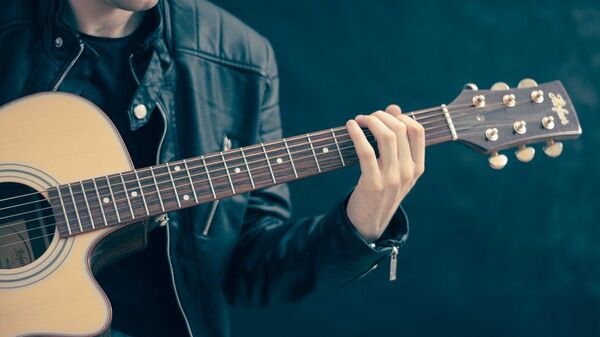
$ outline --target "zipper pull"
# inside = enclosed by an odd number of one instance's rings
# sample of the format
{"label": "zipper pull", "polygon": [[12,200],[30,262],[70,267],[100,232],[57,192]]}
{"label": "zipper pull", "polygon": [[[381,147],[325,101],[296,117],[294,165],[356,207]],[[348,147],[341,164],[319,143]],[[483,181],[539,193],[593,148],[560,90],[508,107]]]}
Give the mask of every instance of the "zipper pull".
{"label": "zipper pull", "polygon": [[232,145],[231,139],[226,135],[224,136],[223,145],[223,151],[227,151],[231,149]]}
{"label": "zipper pull", "polygon": [[162,227],[166,226],[169,220],[168,215],[166,214],[164,214],[156,218],[155,219],[155,223],[158,224],[158,227]]}
{"label": "zipper pull", "polygon": [[390,268],[389,281],[395,281],[397,277],[397,258],[398,252],[399,250],[397,246],[392,246],[392,251],[390,255]]}

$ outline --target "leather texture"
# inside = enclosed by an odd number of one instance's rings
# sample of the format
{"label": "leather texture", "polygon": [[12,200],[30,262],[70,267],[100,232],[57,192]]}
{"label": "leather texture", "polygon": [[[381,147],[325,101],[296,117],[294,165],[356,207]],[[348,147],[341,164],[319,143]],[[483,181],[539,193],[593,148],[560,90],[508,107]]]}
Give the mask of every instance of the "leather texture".
{"label": "leather texture", "polygon": [[[300,219],[292,218],[288,187],[284,184],[222,200],[218,205],[209,203],[168,215],[169,251],[177,293],[193,336],[230,336],[228,305],[263,305],[294,301],[318,290],[330,290],[357,279],[389,255],[393,246],[400,246],[408,235],[408,222],[401,208],[381,239],[371,246],[358,235],[345,212],[345,200],[341,201],[326,214]],[[158,6],[150,11],[156,27],[146,44],[131,56],[132,71],[141,83],[130,106],[131,128],[139,128],[155,113],[164,115],[166,132],[158,158],[164,162],[220,151],[227,136],[235,147],[282,139],[278,95],[278,74],[273,50],[267,40],[225,11],[208,2],[197,0],[161,0]],[[4,74],[0,78],[0,105],[34,92],[56,90],[77,93],[92,71],[95,60],[93,52],[81,45],[76,33],[61,21],[62,1],[6,0],[0,4],[0,68]],[[133,114],[133,106],[145,104],[149,112],[145,120],[137,120]]]}

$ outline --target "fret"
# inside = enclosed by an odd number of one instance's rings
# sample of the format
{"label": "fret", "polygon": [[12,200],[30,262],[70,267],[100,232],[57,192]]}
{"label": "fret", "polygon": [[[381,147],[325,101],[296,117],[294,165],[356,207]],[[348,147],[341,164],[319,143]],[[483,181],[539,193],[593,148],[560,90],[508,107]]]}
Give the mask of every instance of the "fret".
{"label": "fret", "polygon": [[125,172],[124,171],[121,175],[124,185],[126,193],[131,205],[135,219],[145,218],[150,213],[146,211],[143,192],[140,188],[139,178],[138,177],[136,169],[131,171]]}
{"label": "fret", "polygon": [[133,206],[130,201],[129,196],[128,187],[124,182],[124,178],[121,173],[118,173],[108,176],[108,180],[111,188],[114,195],[114,202],[116,203],[117,207],[122,223],[127,223],[135,219],[135,214],[133,211]]}
{"label": "fret", "polygon": [[69,235],[73,235],[72,230],[69,223],[68,216],[65,206],[61,191],[60,190],[60,185],[57,189],[59,198],[66,222],[69,234]]}
{"label": "fret", "polygon": [[101,206],[104,211],[104,213],[108,226],[115,224],[118,220],[115,213],[113,208],[114,206],[111,201],[110,188],[109,190],[108,180],[96,178],[94,179],[95,187],[97,187],[98,194],[100,198],[98,202],[101,203]]}
{"label": "fret", "polygon": [[178,206],[181,207],[181,204],[180,199],[178,194],[179,194],[176,188],[174,180],[172,175],[171,170],[168,163],[166,165],[169,177],[171,182]]}
{"label": "fret", "polygon": [[255,189],[256,188],[253,177],[245,155],[243,148],[240,148],[240,150],[244,163],[246,167],[249,178],[253,189]]}
{"label": "fret", "polygon": [[122,174],[120,172],[119,175],[122,185],[124,189],[123,191],[125,195],[125,198],[126,200],[132,216],[132,219],[135,219],[135,215],[133,209],[129,196],[129,193],[127,188]]}
{"label": "fret", "polygon": [[272,169],[278,184],[279,183],[286,182],[294,179],[294,175],[292,163],[289,159],[286,149],[281,142],[275,142],[273,143],[268,143],[264,145],[265,149],[269,156]]}
{"label": "fret", "polygon": [[175,163],[171,163],[171,171],[174,182],[175,181],[178,193],[183,207],[185,207],[189,204],[194,204],[196,203],[192,197],[196,192],[189,180],[189,173],[183,161]]}
{"label": "fret", "polygon": [[161,209],[164,213],[165,210],[159,186],[158,185],[155,174],[154,173],[152,165],[151,167],[149,167],[153,181],[157,191],[159,203],[160,203]]}
{"label": "fret", "polygon": [[95,178],[93,178],[92,181],[97,198],[97,200],[100,206],[101,212],[105,226],[108,226],[108,223],[106,217],[105,212],[102,201],[100,196],[99,191]]}
{"label": "fret", "polygon": [[316,153],[314,148],[310,137],[309,134],[306,134],[307,139],[309,143],[314,158],[317,166],[318,172],[321,172],[321,168],[319,162],[317,158]]}
{"label": "fret", "polygon": [[135,175],[139,184],[135,184],[140,190],[141,195],[143,196],[142,201],[145,202],[144,209],[147,209],[149,214],[146,214],[146,216],[150,215],[157,214],[161,212],[160,201],[157,190],[156,191],[154,183],[149,167],[144,168],[136,170]]}
{"label": "fret", "polygon": [[345,167],[346,165],[341,151],[339,146],[337,138],[333,129],[330,129],[336,146],[336,148],[338,152],[342,165],[343,166]]}
{"label": "fret", "polygon": [[275,184],[277,183],[275,177],[267,152],[265,148],[264,143],[260,143],[261,146],[266,159],[269,170],[271,174],[272,180],[273,178],[273,183]]}
{"label": "fret", "polygon": [[71,199],[72,199],[75,212],[81,232],[83,232],[83,228],[79,214],[78,208],[76,202],[74,198],[73,191],[71,187],[71,185],[70,183],[67,185],[70,192]]}
{"label": "fret", "polygon": [[194,198],[196,203],[199,203],[198,197],[197,196],[196,189],[193,182],[192,176],[191,176],[189,168],[185,159],[183,159],[183,163],[190,183],[190,186],[192,190]]}
{"label": "fret", "polygon": [[140,190],[140,194],[142,198],[143,203],[146,213],[146,215],[150,215],[149,209],[148,208],[147,203],[143,189],[141,183],[137,170],[134,171],[137,183]]}
{"label": "fret", "polygon": [[72,198],[74,198],[75,206],[78,212],[82,227],[84,232],[88,230],[92,230],[96,227],[91,226],[94,219],[90,219],[90,212],[89,203],[86,203],[87,194],[86,196],[84,190],[82,187],[82,181],[77,182],[73,182],[69,184],[72,191]]}
{"label": "fret", "polygon": [[[75,193],[77,194],[76,188],[81,188],[84,195],[84,201],[88,201],[85,204],[89,211],[87,213],[92,221],[92,229],[96,229],[104,227],[104,224],[100,205],[96,202],[97,198],[95,188],[91,179],[87,179],[80,182],[80,184],[73,186]],[[80,202],[80,200],[77,201]]]}
{"label": "fret", "polygon": [[90,218],[91,224],[93,229],[96,229],[95,224],[91,211],[90,205],[88,201],[87,197],[83,183],[83,181],[80,181],[80,183],[86,206]]}
{"label": "fret", "polygon": [[220,155],[223,161],[224,166],[225,168],[226,174],[228,178],[231,189],[233,194],[237,193],[235,191],[235,190],[227,164],[223,152],[220,152]]}
{"label": "fret", "polygon": [[330,135],[335,134],[330,128],[329,132],[321,132],[313,134],[311,140],[314,149],[320,164],[321,172],[325,172],[345,166],[345,160],[342,164],[341,156],[341,152],[337,151],[336,140]]}
{"label": "fret", "polygon": [[[187,168],[187,180],[183,181],[191,180],[193,187],[191,193],[195,193],[195,197],[199,201],[194,203],[190,197],[190,201],[192,204],[196,204],[205,202],[215,200],[212,190],[208,181],[204,165],[200,157],[188,159],[190,160],[186,162]],[[215,189],[215,193],[217,192]]]}
{"label": "fret", "polygon": [[112,201],[117,219],[117,223],[121,223],[121,220],[118,208],[111,184],[111,183],[108,176],[105,176],[107,182],[107,186],[109,190]]}
{"label": "fret", "polygon": [[295,178],[298,178],[298,173],[297,173],[295,165],[286,139],[285,138],[283,139],[284,145],[291,163]]}
{"label": "fret", "polygon": [[212,194],[215,200],[216,198],[217,200],[217,195],[216,195],[214,187],[211,179],[209,170],[204,157],[205,156],[201,156],[201,159],[204,165],[206,174],[207,174],[207,178],[209,183]]}

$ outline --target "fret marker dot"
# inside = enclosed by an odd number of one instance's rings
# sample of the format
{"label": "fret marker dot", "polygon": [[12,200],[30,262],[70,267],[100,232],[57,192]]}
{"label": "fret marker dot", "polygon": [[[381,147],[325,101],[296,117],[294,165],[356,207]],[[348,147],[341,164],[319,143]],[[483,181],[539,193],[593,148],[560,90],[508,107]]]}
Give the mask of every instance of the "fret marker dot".
{"label": "fret marker dot", "polygon": [[103,199],[104,204],[105,203],[109,203],[110,201],[110,199],[106,197],[104,198]]}
{"label": "fret marker dot", "polygon": [[139,194],[135,191],[132,191],[131,193],[131,197],[135,197]]}
{"label": "fret marker dot", "polygon": [[277,158],[276,161],[277,164],[279,164],[283,163],[283,160],[281,158]]}
{"label": "fret marker dot", "polygon": [[190,199],[189,195],[185,194],[184,196],[183,194],[183,198],[186,202],[187,201]]}
{"label": "fret marker dot", "polygon": [[238,167],[235,167],[234,170],[235,173],[240,173],[241,171],[242,170]]}
{"label": "fret marker dot", "polygon": [[329,151],[330,150],[326,147],[325,146],[322,150],[323,153],[328,153]]}
{"label": "fret marker dot", "polygon": [[181,170],[180,165],[179,167],[178,165],[174,167],[175,172],[176,171],[180,171]]}

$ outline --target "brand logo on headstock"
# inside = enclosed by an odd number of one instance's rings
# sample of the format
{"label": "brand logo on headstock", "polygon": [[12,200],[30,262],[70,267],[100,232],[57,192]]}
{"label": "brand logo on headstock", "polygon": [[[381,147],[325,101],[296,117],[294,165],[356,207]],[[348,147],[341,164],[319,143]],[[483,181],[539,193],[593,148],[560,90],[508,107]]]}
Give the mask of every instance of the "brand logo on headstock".
{"label": "brand logo on headstock", "polygon": [[553,106],[552,110],[556,112],[559,118],[562,125],[566,125],[569,124],[569,119],[568,121],[567,115],[570,114],[568,110],[564,108],[567,104],[560,94],[555,94],[550,92],[548,96],[551,100]]}

